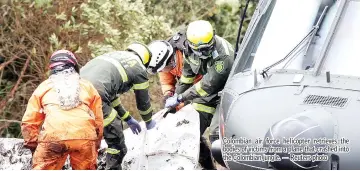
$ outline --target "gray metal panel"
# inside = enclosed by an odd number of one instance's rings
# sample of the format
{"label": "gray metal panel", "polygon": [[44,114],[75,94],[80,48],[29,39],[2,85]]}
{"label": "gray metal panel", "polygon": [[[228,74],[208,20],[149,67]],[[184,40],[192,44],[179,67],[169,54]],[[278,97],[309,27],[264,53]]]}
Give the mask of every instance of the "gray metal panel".
{"label": "gray metal panel", "polygon": [[360,0],[348,0],[346,5],[345,5],[343,13],[338,24],[337,30],[335,31],[333,39],[329,47],[325,61],[321,72],[330,71],[331,73],[345,75],[360,76],[360,66],[359,68],[360,60]]}
{"label": "gray metal panel", "polygon": [[332,22],[333,21],[340,3],[340,1],[337,1],[333,4],[332,0],[324,1],[324,5],[328,5],[329,7],[324,19],[317,34],[316,33],[315,41],[311,44],[309,48],[309,52],[305,55],[308,57],[304,58],[303,65],[304,68],[307,67],[313,68],[317,58],[319,57],[323,46],[324,46],[325,41],[330,30]]}
{"label": "gray metal panel", "polygon": [[330,30],[331,31],[327,34],[326,39],[323,46],[321,50],[321,52],[318,58],[314,68],[315,75],[318,75],[321,70],[322,65],[323,67],[323,61],[324,63],[327,54],[330,47],[329,45],[332,43],[334,35],[334,33],[337,28],[339,24],[339,20],[343,13],[346,0],[341,0],[343,1],[338,1],[339,3],[339,8],[337,8],[336,14],[333,20]]}
{"label": "gray metal panel", "polygon": [[[252,89],[287,85],[299,86],[302,85],[306,87],[310,86],[325,87],[331,87],[335,89],[345,89],[357,91],[360,91],[360,77],[345,76],[337,75],[330,75],[330,83],[327,83],[325,74],[322,74],[316,77],[313,77],[311,71],[291,70],[283,70],[273,70],[269,74],[268,80],[263,80],[260,75],[257,77],[259,81],[259,85],[254,88],[254,79],[253,72],[240,73],[236,75],[229,79],[229,81],[225,87],[225,89],[231,89],[239,94],[252,90]],[[303,76],[303,80],[299,83],[293,83],[294,78],[300,74],[304,75]]]}
{"label": "gray metal panel", "polygon": [[[338,137],[344,137],[350,139],[351,143],[350,153],[339,153],[340,161],[340,169],[360,169],[360,163],[356,163],[358,157],[360,157],[360,147],[355,144],[360,144],[360,134],[356,133],[360,127],[358,123],[360,116],[358,114],[360,110],[360,102],[357,101],[358,93],[353,93],[352,91],[336,90],[328,88],[306,88],[301,95],[293,95],[297,91],[297,87],[287,86],[285,87],[275,87],[248,92],[239,97],[235,102],[234,106],[231,110],[226,123],[226,136],[230,137],[234,134],[238,137],[259,138],[263,138],[270,127],[276,122],[301,112],[312,109],[318,108],[322,108],[332,114],[334,120],[336,120],[338,128]],[[304,105],[303,101],[308,94],[322,95],[326,96],[330,95],[335,97],[339,96],[348,98],[349,102],[346,108],[336,108],[320,106]]]}
{"label": "gray metal panel", "polygon": [[252,59],[251,54],[254,49],[253,45],[257,44],[257,40],[259,36],[260,38],[262,34],[264,29],[263,26],[267,23],[267,19],[270,15],[272,10],[271,5],[274,6],[275,0],[260,0],[256,9],[253,15],[246,32],[243,40],[241,44],[237,53],[237,56],[234,62],[234,64],[230,73],[230,76],[237,73],[242,71],[251,65],[252,61]]}
{"label": "gray metal panel", "polygon": [[[263,78],[254,71],[239,73],[250,60],[252,52],[256,52],[257,46],[262,36],[260,30],[267,26],[265,21],[262,26],[258,22],[271,15],[270,10],[261,11],[254,16],[251,26],[238,53],[240,55],[235,62],[232,72],[224,89],[222,99],[222,110],[226,112],[225,117],[225,137],[234,137],[263,138],[270,127],[275,123],[280,120],[306,113],[322,125],[328,138],[332,136],[339,138],[344,137],[350,139],[350,153],[338,153],[340,169],[360,169],[360,162],[356,162],[360,156],[360,135],[356,132],[360,127],[359,121],[360,101],[360,60],[359,56],[360,34],[359,30],[360,26],[360,0],[340,0],[336,1],[324,0],[321,5],[332,4],[322,26],[319,31],[319,36],[314,45],[311,45],[308,54],[311,58],[307,65],[313,63],[319,55],[324,54],[325,60],[319,60],[315,68],[319,66],[321,74],[313,76],[313,69],[305,70],[273,69],[268,72],[268,77]],[[267,163],[257,162],[243,162],[243,164],[229,162],[230,169],[259,169],[268,167]],[[330,162],[322,162],[318,169],[329,169]],[[339,14],[339,25],[333,25],[335,29],[330,30],[336,15]],[[269,7],[271,1],[261,1],[263,6]],[[336,13],[344,4],[343,13]],[[329,79],[324,72],[330,70]],[[324,62],[323,68],[321,68],[320,62]],[[330,43],[329,48],[323,45]],[[329,114],[330,118],[322,117]],[[266,16],[260,15],[268,12]],[[248,163],[256,166],[245,165]],[[276,27],[283,27],[282,24]],[[257,9],[266,9],[261,7]]]}
{"label": "gray metal panel", "polygon": [[[277,0],[273,11],[265,30],[258,48],[251,69],[263,70],[265,67],[269,66],[283,58],[305,37],[312,28],[316,20],[317,15],[319,10],[321,6],[322,0]],[[302,65],[302,58],[304,54],[304,50],[296,54],[300,56],[291,62],[287,67],[293,69],[301,69]],[[281,68],[285,66],[286,62],[283,62],[273,68]]]}

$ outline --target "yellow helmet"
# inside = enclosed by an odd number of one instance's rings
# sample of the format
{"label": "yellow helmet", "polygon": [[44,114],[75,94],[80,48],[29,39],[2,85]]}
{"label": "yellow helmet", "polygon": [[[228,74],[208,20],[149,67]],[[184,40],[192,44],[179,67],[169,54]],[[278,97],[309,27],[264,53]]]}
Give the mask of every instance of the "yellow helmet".
{"label": "yellow helmet", "polygon": [[197,20],[192,22],[188,25],[186,33],[187,39],[191,48],[195,50],[212,46],[214,42],[213,40],[214,34],[214,30],[210,22],[203,20]]}
{"label": "yellow helmet", "polygon": [[141,59],[144,65],[146,66],[149,62],[151,58],[152,55],[150,51],[146,45],[138,42],[137,42],[130,44],[126,49],[126,50],[135,52]]}

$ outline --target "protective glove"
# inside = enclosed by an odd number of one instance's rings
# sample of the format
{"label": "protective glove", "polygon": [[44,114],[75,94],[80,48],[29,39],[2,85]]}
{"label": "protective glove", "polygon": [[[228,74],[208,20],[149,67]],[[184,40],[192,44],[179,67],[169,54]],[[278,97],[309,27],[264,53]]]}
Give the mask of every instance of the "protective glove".
{"label": "protective glove", "polygon": [[127,124],[130,128],[134,134],[137,134],[141,132],[141,127],[138,122],[139,121],[136,121],[133,117],[129,117],[131,118],[127,121],[126,122]]}
{"label": "protective glove", "polygon": [[166,100],[174,95],[174,92],[172,91],[167,91],[164,97],[163,98],[164,105],[166,102]]}
{"label": "protective glove", "polygon": [[173,94],[175,95],[167,99],[165,104],[165,108],[174,108],[180,104],[181,102],[181,96],[178,96],[177,94]]}
{"label": "protective glove", "polygon": [[156,123],[156,121],[152,120],[148,122],[146,122],[146,126],[147,130],[149,130],[155,127]]}

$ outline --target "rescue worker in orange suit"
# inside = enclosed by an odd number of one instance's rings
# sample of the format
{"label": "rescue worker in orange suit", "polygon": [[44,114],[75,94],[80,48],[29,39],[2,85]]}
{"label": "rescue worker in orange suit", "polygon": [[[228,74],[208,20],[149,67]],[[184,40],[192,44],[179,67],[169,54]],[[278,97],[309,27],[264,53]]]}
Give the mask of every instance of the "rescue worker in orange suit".
{"label": "rescue worker in orange suit", "polygon": [[149,92],[149,81],[146,69],[151,58],[151,54],[146,45],[139,43],[133,43],[129,45],[125,51],[116,51],[107,53],[94,58],[81,68],[80,73],[81,77],[91,81],[99,93],[102,99],[102,107],[104,115],[104,138],[108,146],[106,150],[106,170],[122,170],[121,166],[123,159],[127,152],[123,130],[122,121],[125,121],[135,135],[142,131],[139,124],[121,104],[119,96],[133,88],[135,95],[137,108],[148,130],[153,128],[157,124],[152,118],[152,114],[153,110],[151,106]]}
{"label": "rescue worker in orange suit", "polygon": [[[150,62],[148,69],[148,73],[153,74],[158,73],[159,78],[162,92],[164,97],[164,103],[168,98],[173,96],[175,91],[175,87],[177,80],[182,79],[181,74],[183,66],[183,55],[182,51],[173,47],[170,43],[166,41],[158,40],[151,42],[148,46],[154,56]],[[174,113],[185,105],[183,103],[174,108],[175,110],[169,112]],[[199,74],[195,77],[194,83],[198,82],[203,76]]]}
{"label": "rescue worker in orange suit", "polygon": [[[214,114],[216,114],[216,109],[219,104],[220,98],[218,94],[224,87],[231,70],[234,59],[233,57],[234,51],[232,45],[222,37],[215,35],[215,32],[211,24],[207,21],[201,20],[190,22],[185,32],[180,32],[175,35],[173,39],[178,41],[173,45],[178,49],[182,49],[185,55],[182,73],[180,81],[177,84],[174,96],[170,97],[166,101],[165,107],[170,108],[177,107],[181,102],[192,101],[193,106],[200,114],[200,132],[201,136],[211,124],[217,127],[219,114],[213,119]],[[216,169],[212,161],[210,148],[206,144],[204,139],[202,136],[200,146],[200,163],[206,170]],[[203,75],[202,79],[194,85],[194,79],[197,74]],[[210,130],[210,134],[214,134],[215,130]]]}
{"label": "rescue worker in orange suit", "polygon": [[101,105],[102,105],[101,98],[97,91],[91,83],[79,77],[79,67],[76,58],[72,52],[65,50],[59,50],[52,54],[50,61],[50,77],[39,85],[34,92],[29,100],[25,113],[22,119],[21,129],[24,140],[24,147],[30,149],[33,155],[32,168],[36,170],[60,170],[63,166],[68,155],[70,155],[70,162],[73,169],[80,170],[97,170],[97,160],[98,152],[103,134],[103,115]]}

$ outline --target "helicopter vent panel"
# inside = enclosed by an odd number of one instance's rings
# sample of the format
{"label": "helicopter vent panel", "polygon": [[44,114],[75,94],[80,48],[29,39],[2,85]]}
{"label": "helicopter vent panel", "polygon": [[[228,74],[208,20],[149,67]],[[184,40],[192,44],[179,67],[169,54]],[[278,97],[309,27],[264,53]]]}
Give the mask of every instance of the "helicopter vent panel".
{"label": "helicopter vent panel", "polygon": [[312,105],[319,105],[333,107],[338,107],[343,108],[346,104],[348,102],[348,98],[339,97],[327,96],[313,95],[309,95],[304,99],[303,103],[305,104]]}

